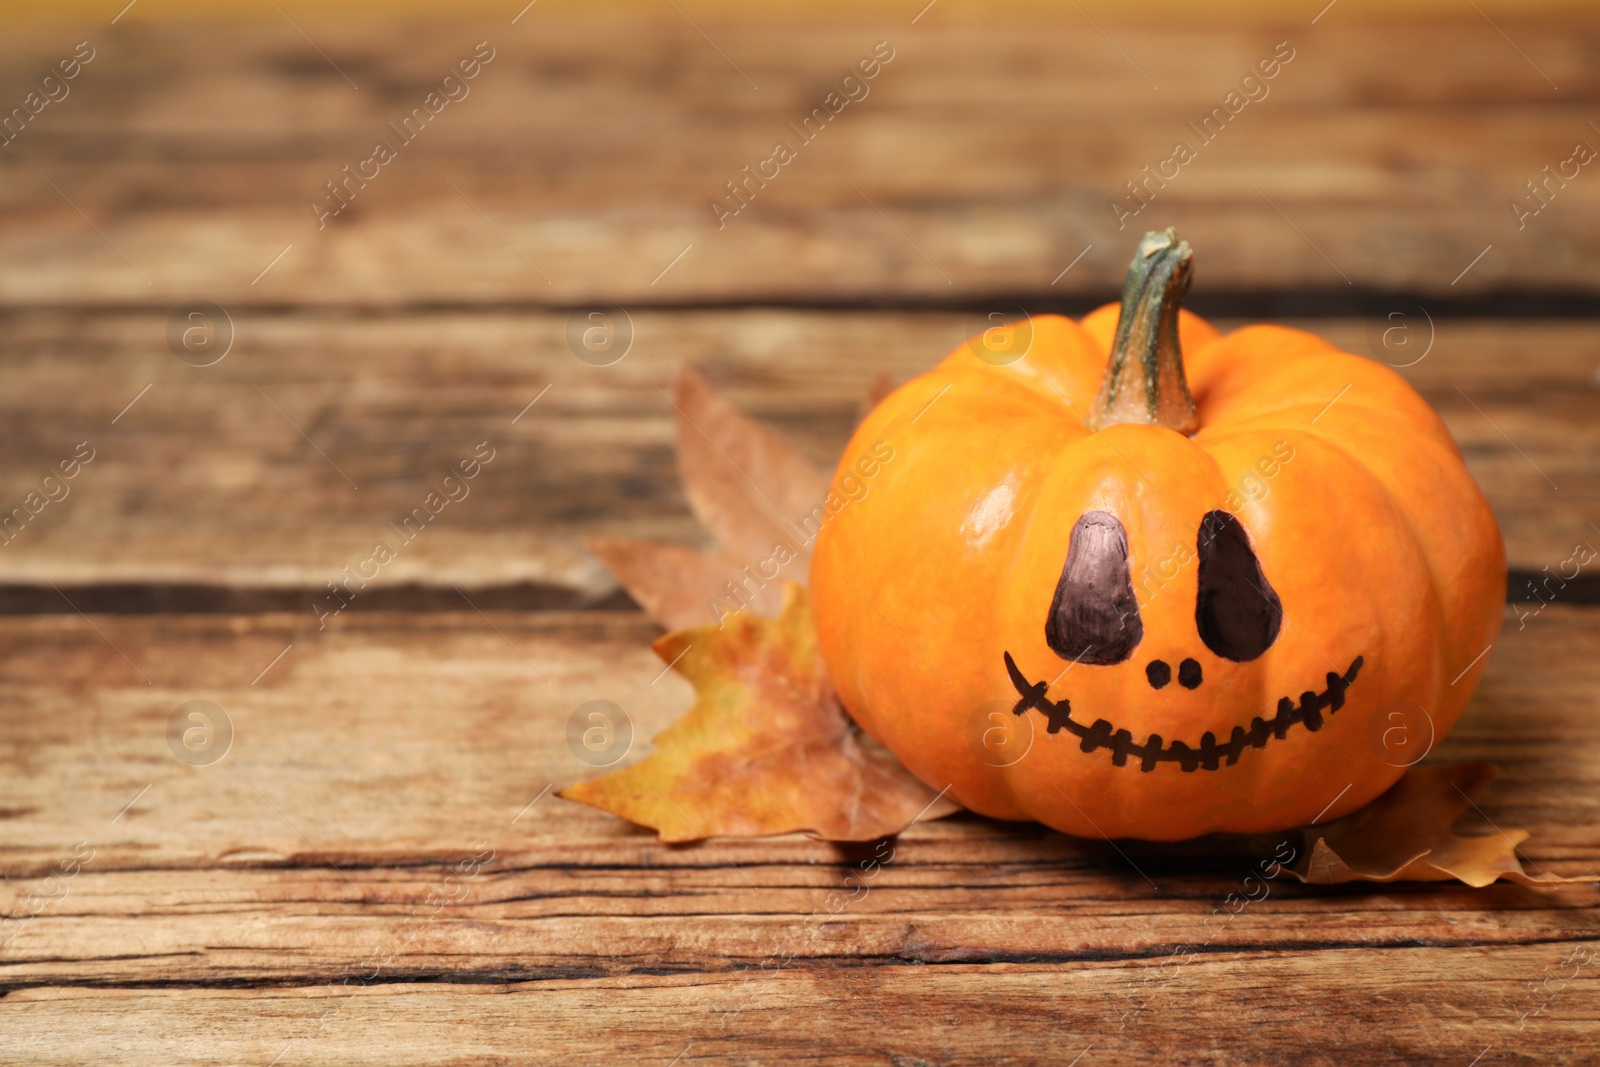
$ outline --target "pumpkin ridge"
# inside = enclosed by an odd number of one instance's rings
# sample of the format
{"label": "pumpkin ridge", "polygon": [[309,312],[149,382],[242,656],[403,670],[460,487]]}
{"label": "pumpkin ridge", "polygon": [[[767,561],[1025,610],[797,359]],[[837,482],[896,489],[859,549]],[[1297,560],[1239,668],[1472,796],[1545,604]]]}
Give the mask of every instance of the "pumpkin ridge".
{"label": "pumpkin ridge", "polygon": [[[1383,476],[1366,463],[1363,458],[1341,443],[1308,427],[1302,430],[1369,476],[1391,505],[1412,545],[1428,567],[1427,583],[1432,593],[1434,624],[1439,632],[1446,632],[1448,627],[1443,616],[1444,609],[1440,585],[1440,572],[1436,565],[1430,543],[1421,536],[1406,500],[1399,498]],[[1442,656],[1435,656],[1435,687],[1442,691],[1445,673],[1449,670]]]}
{"label": "pumpkin ridge", "polygon": [[[1005,369],[956,363],[952,365],[941,364],[928,373],[932,374],[944,371],[952,387],[968,379],[986,390],[997,388],[1006,399],[1025,404],[1036,404],[1055,413],[1066,412],[1068,421],[1083,428],[1086,433],[1096,432],[1087,425],[1088,413],[1061,390],[1058,384],[1045,378],[1006,373]],[[993,399],[992,393],[985,399]]]}
{"label": "pumpkin ridge", "polygon": [[[1319,349],[1305,348],[1279,360],[1274,352],[1252,352],[1254,345],[1231,345],[1221,350],[1226,359],[1220,372],[1206,366],[1195,368],[1197,406],[1202,413],[1202,425],[1206,427],[1251,419],[1300,407],[1313,407],[1319,411],[1337,406],[1367,408],[1400,418],[1413,428],[1440,439],[1451,439],[1447,428],[1437,414],[1406,380],[1392,369],[1323,343]],[[1302,394],[1307,377],[1347,382],[1344,390],[1317,397],[1294,395],[1286,401],[1283,393]],[[1226,346],[1234,335],[1229,335],[1217,344]]]}

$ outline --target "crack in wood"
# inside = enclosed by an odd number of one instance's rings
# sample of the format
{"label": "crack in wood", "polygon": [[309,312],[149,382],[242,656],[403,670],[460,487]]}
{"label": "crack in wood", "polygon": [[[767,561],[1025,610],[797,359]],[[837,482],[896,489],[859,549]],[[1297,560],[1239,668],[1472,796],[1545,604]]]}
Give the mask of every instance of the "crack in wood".
{"label": "crack in wood", "polygon": [[[35,980],[23,979],[0,980],[0,994],[42,988],[74,988],[124,990],[294,990],[321,986],[370,988],[432,984],[455,985],[495,985],[600,979],[633,976],[702,977],[715,986],[720,978],[741,979],[757,971],[767,957],[729,957],[719,957],[727,966],[641,964],[632,966],[589,964],[464,969],[418,968],[350,982],[358,973],[293,974],[274,977],[123,979],[82,976]],[[989,951],[952,946],[943,952],[933,947],[919,951],[796,954],[784,969],[824,973],[832,969],[885,970],[906,967],[1053,967],[1065,964],[1131,964],[1172,956],[1174,946],[1162,944],[1134,950],[1100,949],[1030,953],[999,950]],[[1385,941],[1331,939],[1295,942],[1250,941],[1224,945],[1191,946],[1188,950],[1205,957],[1307,957],[1330,952],[1399,952],[1426,949],[1495,949],[1600,944],[1598,937],[1548,937],[1501,941],[1412,937]]]}
{"label": "crack in wood", "polygon": [[[1430,312],[1441,316],[1480,319],[1592,319],[1600,316],[1600,293],[1579,287],[1504,287],[1466,294],[1428,290],[1399,290],[1367,285],[1340,287],[1232,288],[1214,285],[1186,300],[1186,307],[1204,317],[1268,320],[1284,318],[1367,318],[1384,315],[1402,306],[1424,303]],[[1077,318],[1111,300],[1111,291],[1077,294],[1046,290],[994,290],[945,295],[890,291],[788,296],[779,294],[690,296],[679,300],[621,298],[629,311],[667,314],[757,310],[773,311],[979,313],[1020,306],[1035,314],[1062,314]],[[443,299],[371,303],[335,300],[322,304],[231,301],[228,308],[261,316],[320,318],[388,318],[410,316],[528,313],[560,315],[594,309],[596,302]],[[0,318],[45,313],[79,316],[169,315],[171,302],[97,302],[0,305]]]}
{"label": "crack in wood", "polygon": [[[151,581],[86,583],[78,586],[61,584],[61,589],[84,613],[119,615],[202,614],[243,615],[305,612],[307,604],[327,594],[323,587],[275,586],[233,586],[214,584]],[[600,594],[552,583],[518,582],[470,587],[467,592],[482,610],[540,613],[579,611],[630,613],[639,611],[638,605],[620,588]],[[414,582],[364,591],[361,609],[367,612],[458,612],[462,609],[460,593],[450,586]],[[15,582],[0,584],[0,617],[75,614],[74,609],[48,584]],[[1581,573],[1566,581],[1556,600],[1562,604],[1585,607],[1600,605],[1600,574]],[[1513,568],[1508,575],[1507,604],[1531,603],[1524,592],[1530,584],[1549,577],[1541,572]]]}

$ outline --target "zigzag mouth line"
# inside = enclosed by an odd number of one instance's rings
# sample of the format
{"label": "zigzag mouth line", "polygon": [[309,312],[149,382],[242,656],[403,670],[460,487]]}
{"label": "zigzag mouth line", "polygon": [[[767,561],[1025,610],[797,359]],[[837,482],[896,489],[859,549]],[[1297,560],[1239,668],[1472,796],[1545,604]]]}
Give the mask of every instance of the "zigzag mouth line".
{"label": "zigzag mouth line", "polygon": [[1211,731],[1206,732],[1196,747],[1177,740],[1165,744],[1159,734],[1151,734],[1143,744],[1136,743],[1128,729],[1116,729],[1106,719],[1097,719],[1089,726],[1072,719],[1070,700],[1052,701],[1045,696],[1049,682],[1030,683],[1018,668],[1009,652],[1003,653],[1008,673],[1020,697],[1012,712],[1020,717],[1032,708],[1045,716],[1051,735],[1064,728],[1080,739],[1081,752],[1091,753],[1101,748],[1111,748],[1113,765],[1126,766],[1130,755],[1140,758],[1140,770],[1151,773],[1159,762],[1177,762],[1183,771],[1214,770],[1235,764],[1246,747],[1262,749],[1270,739],[1284,740],[1290,728],[1299,723],[1312,733],[1321,729],[1325,711],[1329,716],[1343,708],[1346,690],[1354,683],[1365,659],[1358,655],[1344,674],[1326,673],[1327,688],[1322,693],[1302,692],[1298,705],[1286,696],[1278,702],[1276,714],[1269,720],[1256,716],[1248,729],[1235,725],[1228,741],[1219,744]]}

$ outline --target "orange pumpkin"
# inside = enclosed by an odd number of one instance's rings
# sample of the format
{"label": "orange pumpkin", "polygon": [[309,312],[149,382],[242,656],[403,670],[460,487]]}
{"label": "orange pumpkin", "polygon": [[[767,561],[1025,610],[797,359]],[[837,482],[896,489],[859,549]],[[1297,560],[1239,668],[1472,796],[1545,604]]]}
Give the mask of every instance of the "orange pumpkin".
{"label": "orange pumpkin", "polygon": [[1051,315],[988,331],[888,397],[859,427],[833,480],[842,506],[817,533],[810,593],[824,657],[845,707],[917,776],[980,814],[1035,820],[1076,835],[1175,840],[1211,832],[1271,832],[1341,816],[1373,800],[1455,724],[1476,685],[1501,622],[1506,576],[1503,544],[1493,516],[1442,421],[1396,372],[1298,330],[1259,324],[1225,335],[1177,306],[1189,283],[1191,251],[1169,231],[1147,235],[1134,259],[1123,300],[1077,322]]}

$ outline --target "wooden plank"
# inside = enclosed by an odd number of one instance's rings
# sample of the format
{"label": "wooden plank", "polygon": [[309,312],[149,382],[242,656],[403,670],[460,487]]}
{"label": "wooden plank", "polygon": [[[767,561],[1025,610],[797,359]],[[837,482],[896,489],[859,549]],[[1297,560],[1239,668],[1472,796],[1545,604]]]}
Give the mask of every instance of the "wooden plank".
{"label": "wooden plank", "polygon": [[1322,896],[1274,885],[1270,905],[1228,915],[1258,884],[1240,885],[1262,857],[1238,859],[1234,875],[1151,869],[1159,894],[1129,871],[1071,859],[1009,860],[982,868],[970,861],[932,862],[922,841],[895,844],[891,864],[870,882],[845,861],[810,867],[785,862],[683,869],[552,867],[502,870],[496,855],[481,876],[470,874],[476,842],[465,847],[458,865],[279,872],[245,871],[81,873],[71,882],[71,895],[31,921],[6,947],[0,979],[9,990],[61,984],[123,985],[339,982],[377,956],[385,981],[462,980],[524,981],[563,977],[742,970],[774,957],[813,966],[836,960],[865,967],[918,963],[1078,961],[1111,958],[1158,958],[1187,946],[1208,951],[1313,952],[1339,947],[1378,952],[1426,942],[1468,953],[1600,939],[1592,891],[1572,889],[1535,896],[1503,887],[1465,898],[1459,888],[1430,891],[1409,886],[1358,895]]}
{"label": "wooden plank", "polygon": [[[41,617],[0,619],[8,657],[0,670],[3,844],[0,848],[0,986],[336,982],[377,952],[388,980],[491,977],[494,981],[748,968],[771,956],[857,965],[1155,957],[1204,939],[1212,952],[1449,944],[1468,950],[1598,939],[1593,890],[1402,886],[1356,893],[1275,883],[1266,901],[1222,922],[1212,917],[1260,857],[1227,854],[1197,865],[1180,851],[1074,841],[1036,827],[965,816],[916,826],[892,845],[837,847],[799,837],[666,848],[647,832],[544,791],[597,773],[568,746],[568,718],[586,700],[612,700],[632,727],[631,760],[690,702],[686,686],[647,652],[651,628],[634,615],[542,613],[344,614],[319,635],[293,617]],[[1600,662],[1588,654],[1600,632],[1595,612],[1552,606],[1523,629],[1510,627],[1495,650],[1483,688],[1457,731],[1434,753],[1439,760],[1495,759],[1505,776],[1484,804],[1484,831],[1520,825],[1536,834],[1526,852],[1537,869],[1570,875],[1599,867]],[[211,700],[233,735],[221,760],[178,759],[167,730],[189,700]]]}
{"label": "wooden plank", "polygon": [[[646,648],[655,630],[632,612],[500,611],[616,603],[612,582],[581,545],[590,533],[698,541],[672,471],[673,412],[661,389],[683,359],[828,465],[872,376],[912,377],[971,332],[976,310],[1015,299],[1080,309],[1115,292],[1134,232],[1174,222],[1201,249],[1200,291],[1226,307],[1272,304],[1359,316],[1305,323],[1353,351],[1410,360],[1372,345],[1397,290],[1433,306],[1428,355],[1403,370],[1449,422],[1505,526],[1513,567],[1538,572],[1596,537],[1594,329],[1585,322],[1463,320],[1461,313],[1593,308],[1600,184],[1580,174],[1519,230],[1507,200],[1590,135],[1600,14],[1456,16],[1425,24],[1354,19],[1352,7],[1236,20],[1092,9],[1103,35],[1076,10],[918,2],[906,9],[540,6],[376,26],[298,7],[289,22],[9,27],[0,45],[0,102],[17,100],[83,35],[99,50],[72,88],[0,152],[0,347],[8,357],[0,446],[0,508],[60,485],[43,475],[78,460],[67,494],[0,543],[0,1061],[72,1063],[888,1062],[1383,1063],[1585,1062],[1600,1012],[1593,889],[1315,888],[1280,883],[1236,915],[1227,905],[1256,857],[1092,843],[967,815],[914,827],[895,842],[845,848],[797,838],[676,848],[550,791],[596,772],[567,738],[584,701],[617,703],[639,758],[690,697]],[[1475,703],[1435,759],[1492,759],[1504,769],[1478,828],[1529,827],[1529,864],[1560,875],[1600,869],[1599,619],[1572,590],[1548,607],[1514,604]],[[481,39],[497,50],[481,78],[322,230],[306,204]],[[1297,56],[1255,102],[1120,231],[1107,203],[1281,39]],[[708,204],[881,39],[897,52],[860,100],[721,229]],[[478,476],[324,628],[325,591],[466,460]],[[169,355],[169,312],[195,298],[226,304],[237,336],[225,359],[203,368]],[[609,368],[574,358],[569,305],[628,304],[634,345]],[[220,760],[182,747],[198,700],[231,738]]]}
{"label": "wooden plank", "polygon": [[[0,317],[0,342],[11,356],[0,411],[0,514],[8,514],[84,441],[95,455],[56,501],[0,546],[0,576],[9,610],[66,610],[50,582],[119,609],[91,587],[146,582],[137,595],[161,604],[165,586],[199,584],[219,588],[218,602],[304,612],[382,539],[399,544],[392,530],[485,441],[496,456],[424,532],[403,546],[366,591],[369,607],[412,586],[431,588],[461,607],[452,588],[512,590],[496,603],[569,607],[597,601],[615,591],[609,575],[584,549],[585,537],[604,534],[696,543],[701,537],[677,486],[673,450],[675,415],[664,391],[678,361],[697,363],[740,406],[771,422],[823,466],[830,466],[848,437],[859,398],[879,371],[907,381],[975,331],[976,314],[757,310],[632,313],[632,349],[612,367],[587,366],[568,347],[569,324],[588,325],[581,312],[420,312],[391,315],[236,312],[234,350],[213,367],[187,366],[166,351],[166,314],[13,312]],[[1413,311],[1421,361],[1402,370],[1445,417],[1500,518],[1513,568],[1555,571],[1577,543],[1599,539],[1588,505],[1600,492],[1600,472],[1589,459],[1600,445],[1592,326],[1576,321],[1495,322],[1439,318],[1432,329]],[[1396,366],[1414,359],[1371,346],[1387,318],[1296,322],[1359,354],[1385,354]]]}
{"label": "wooden plank", "polygon": [[[223,1062],[292,1064],[655,1063],[803,1063],[914,1067],[979,1063],[1093,1063],[1274,1065],[1292,1056],[1304,1062],[1459,1066],[1471,1062],[1590,1063],[1600,992],[1591,975],[1549,984],[1555,994],[1542,1015],[1520,1018],[1541,1000],[1545,978],[1571,974],[1566,945],[1537,945],[1473,952],[1423,945],[1382,951],[1333,949],[1302,954],[1218,953],[1187,962],[1111,960],[1070,963],[859,967],[843,964],[773,966],[741,975],[681,975],[469,984],[420,983],[229,989],[130,989],[42,988],[11,993],[0,1002],[0,1032],[21,1059],[62,1064],[193,1064]],[[1124,1026],[1128,990],[1144,991],[1149,1008]]]}
{"label": "wooden plank", "polygon": [[[1582,176],[1549,188],[1550,204],[1521,228],[1508,203],[1588,139],[1597,86],[1588,58],[1600,37],[1594,11],[1488,21],[1472,10],[1426,23],[1362,20],[1346,13],[1219,22],[1152,12],[1101,15],[1103,35],[1070,6],[1002,9],[948,0],[919,19],[885,10],[704,8],[691,20],[661,4],[622,11],[542,4],[513,26],[485,14],[381,26],[308,15],[300,23],[327,61],[289,23],[136,23],[85,28],[98,52],[62,102],[50,105],[3,149],[7,181],[0,193],[0,301],[9,306],[298,302],[389,306],[440,301],[624,302],[1104,291],[1120,278],[1134,233],[1174,223],[1203,253],[1203,276],[1231,288],[1378,286],[1456,295],[1494,289],[1596,291],[1600,182]],[[463,100],[449,105],[323,229],[309,206],[346,165],[356,166],[428,92],[481,39],[496,51]],[[79,35],[30,25],[0,42],[0,100],[20,100]],[[880,40],[895,57],[811,143],[791,131]],[[1208,144],[1190,130],[1283,40],[1295,56]],[[784,139],[797,155],[730,220],[709,206]],[[1179,139],[1197,152],[1170,180],[1145,187],[1151,204],[1121,230],[1109,201],[1171,155]]]}
{"label": "wooden plank", "polygon": [[[363,613],[352,608],[320,633],[299,616],[9,617],[0,620],[8,654],[0,672],[6,695],[3,872],[12,877],[42,877],[82,838],[96,847],[94,870],[251,865],[449,863],[491,833],[507,862],[549,863],[555,847],[567,863],[741,863],[773,858],[772,847],[801,864],[834,856],[829,846],[793,839],[782,844],[732,843],[707,850],[658,849],[650,836],[581,805],[549,801],[512,823],[547,783],[559,786],[593,774],[568,748],[564,727],[575,706],[598,697],[616,702],[633,721],[632,758],[689,704],[688,688],[647,650],[655,629],[636,615],[617,613]],[[1555,604],[1520,628],[1509,616],[1476,702],[1439,757],[1499,762],[1508,779],[1494,788],[1492,816],[1536,831],[1531,855],[1567,874],[1598,862],[1593,793],[1600,722],[1595,713],[1600,665],[1582,652],[1600,633],[1600,615]],[[191,699],[213,700],[232,716],[235,744],[221,763],[197,768],[176,760],[165,734],[176,707]],[[916,832],[969,849],[986,833],[957,819],[918,827]]]}
{"label": "wooden plank", "polygon": [[[1120,853],[1027,826],[963,817],[918,825],[892,845],[841,849],[800,838],[667,848],[613,818],[541,792],[592,773],[567,746],[565,723],[579,702],[607,698],[626,710],[638,740],[628,759],[689,702],[685,686],[648,655],[649,625],[624,614],[348,614],[319,634],[296,616],[42,616],[1,619],[0,814],[6,828],[0,853],[0,1048],[27,1062],[271,1062],[475,1062],[497,1049],[518,1063],[560,1046],[563,1060],[670,1059],[692,1044],[696,1059],[924,1063],[1061,1061],[1089,1046],[1126,1062],[1265,1062],[1266,1049],[1311,1048],[1354,1062],[1459,1063],[1489,1047],[1546,1062],[1579,1062],[1600,1003],[1582,956],[1600,941],[1593,890],[1403,886],[1355,891],[1272,883],[1269,896],[1222,920],[1253,858],[1232,855],[1198,867],[1155,849]],[[1558,874],[1595,869],[1600,733],[1596,613],[1555,605],[1500,640],[1481,693],[1438,759],[1496,758],[1507,774],[1483,805],[1492,827],[1531,827],[1530,862]],[[194,698],[215,701],[234,728],[229,752],[215,764],[179,761],[167,740],[174,710]]]}

